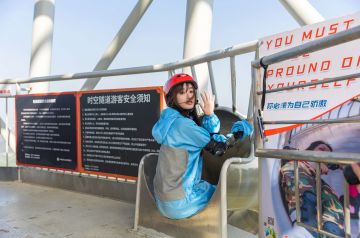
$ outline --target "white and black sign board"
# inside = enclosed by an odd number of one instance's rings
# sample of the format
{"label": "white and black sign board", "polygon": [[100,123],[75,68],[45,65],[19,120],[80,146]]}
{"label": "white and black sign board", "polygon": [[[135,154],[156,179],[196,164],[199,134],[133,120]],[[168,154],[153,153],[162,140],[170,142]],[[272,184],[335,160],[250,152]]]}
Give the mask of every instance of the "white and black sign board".
{"label": "white and black sign board", "polygon": [[139,163],[143,155],[153,152],[158,152],[159,146],[152,137],[151,131],[153,126],[159,118],[160,113],[162,92],[158,87],[153,88],[144,88],[91,92],[82,93],[79,97],[80,105],[81,150],[81,160],[82,165],[80,171],[97,173],[106,175],[113,174],[118,177],[128,177],[133,178],[137,177]]}
{"label": "white and black sign board", "polygon": [[17,165],[35,165],[35,166],[75,170],[77,166],[76,119],[76,97],[74,93],[60,93],[54,94],[20,95],[16,96],[16,120],[17,160]]}

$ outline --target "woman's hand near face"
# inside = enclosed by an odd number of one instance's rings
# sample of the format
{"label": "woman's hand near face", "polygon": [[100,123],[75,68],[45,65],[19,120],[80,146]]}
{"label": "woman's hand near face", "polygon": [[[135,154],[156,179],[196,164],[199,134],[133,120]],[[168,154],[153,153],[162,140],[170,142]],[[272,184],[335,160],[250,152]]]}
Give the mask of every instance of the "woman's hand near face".
{"label": "woman's hand near face", "polygon": [[202,102],[200,102],[200,105],[204,113],[204,114],[209,116],[213,114],[215,106],[215,96],[211,94],[207,91],[205,91],[201,93]]}
{"label": "woman's hand near face", "polygon": [[329,170],[327,166],[328,165],[324,163],[320,163],[320,168],[321,174],[327,174]]}

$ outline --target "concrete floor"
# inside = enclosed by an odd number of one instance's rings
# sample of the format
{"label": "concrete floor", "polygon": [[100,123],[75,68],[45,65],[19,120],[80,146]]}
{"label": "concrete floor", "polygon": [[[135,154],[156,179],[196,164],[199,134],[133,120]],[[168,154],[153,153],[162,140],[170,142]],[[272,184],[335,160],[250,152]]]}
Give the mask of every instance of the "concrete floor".
{"label": "concrete floor", "polygon": [[121,238],[132,238],[139,237],[127,231],[133,226],[134,209],[134,205],[123,202],[110,199],[47,187],[33,185],[17,182],[0,182],[0,238],[44,238],[48,237],[55,238],[63,237],[70,238],[112,238],[116,237]]}
{"label": "concrete floor", "polygon": [[[170,238],[166,235],[149,229],[140,228],[139,232],[135,233],[128,231],[133,227],[134,213],[134,204],[127,203],[107,198],[90,195],[48,187],[18,182],[0,182],[0,238],[44,238],[48,237],[55,238],[139,238],[143,237]],[[228,224],[228,238],[256,238],[257,236],[236,228]]]}

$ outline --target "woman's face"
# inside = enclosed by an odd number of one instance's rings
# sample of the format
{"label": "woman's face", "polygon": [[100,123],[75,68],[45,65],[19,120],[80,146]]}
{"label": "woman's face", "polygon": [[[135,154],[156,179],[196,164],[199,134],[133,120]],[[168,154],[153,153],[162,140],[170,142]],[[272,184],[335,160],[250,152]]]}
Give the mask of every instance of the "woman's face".
{"label": "woman's face", "polygon": [[331,152],[331,150],[327,145],[323,144],[320,144],[314,148],[314,151],[326,151]]}
{"label": "woman's face", "polygon": [[182,89],[177,93],[176,97],[176,101],[179,107],[186,110],[191,109],[193,109],[195,105],[195,90],[192,84],[190,83],[184,83]]}

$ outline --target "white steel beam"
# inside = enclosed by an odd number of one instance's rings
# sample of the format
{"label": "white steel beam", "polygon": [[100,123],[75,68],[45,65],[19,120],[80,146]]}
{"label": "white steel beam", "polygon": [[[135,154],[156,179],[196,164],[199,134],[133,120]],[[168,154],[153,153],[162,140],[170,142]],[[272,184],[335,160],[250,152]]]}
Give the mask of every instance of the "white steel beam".
{"label": "white steel beam", "polygon": [[[55,0],[36,0],[34,10],[33,28],[32,39],[32,45],[30,67],[30,77],[43,76],[49,75],[51,70],[52,45],[53,39],[54,20],[55,8]],[[32,88],[31,93],[43,93],[48,91],[49,87],[49,82],[47,83],[41,83],[31,84],[30,87]]]}
{"label": "white steel beam", "polygon": [[[141,19],[144,14],[152,2],[154,0],[139,0],[128,17],[125,22],[112,41],[93,70],[93,71],[106,70],[110,65],[113,61],[118,53],[121,49],[132,32]],[[100,77],[91,80],[87,79],[80,90],[90,90],[94,89],[101,79]]]}
{"label": "white steel beam", "polygon": [[320,22],[325,20],[319,12],[306,0],[279,0],[280,2],[293,17],[298,23],[301,26],[303,26]]}
{"label": "white steel beam", "polygon": [[[212,26],[213,6],[213,0],[187,0],[186,19],[183,58],[185,59],[200,55],[206,53],[210,51],[211,35]],[[209,74],[207,64],[203,64],[195,67],[196,71],[196,78],[198,82],[200,91],[208,88]],[[184,72],[191,74],[191,68],[185,68]]]}

